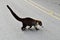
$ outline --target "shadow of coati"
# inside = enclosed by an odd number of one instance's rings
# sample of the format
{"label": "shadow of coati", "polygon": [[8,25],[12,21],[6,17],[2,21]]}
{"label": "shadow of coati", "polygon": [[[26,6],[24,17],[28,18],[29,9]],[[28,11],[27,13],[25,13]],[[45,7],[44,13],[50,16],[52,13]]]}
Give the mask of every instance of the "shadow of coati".
{"label": "shadow of coati", "polygon": [[21,21],[23,25],[23,27],[21,27],[21,31],[22,29],[24,31],[26,28],[26,26],[31,26],[27,29],[30,29],[33,25],[36,30],[40,30],[36,27],[38,23],[41,27],[42,26],[42,22],[41,21],[30,18],[29,17],[23,18],[18,17],[9,6],[8,4],[7,7],[10,11],[11,13],[15,18],[16,19],[19,21]]}

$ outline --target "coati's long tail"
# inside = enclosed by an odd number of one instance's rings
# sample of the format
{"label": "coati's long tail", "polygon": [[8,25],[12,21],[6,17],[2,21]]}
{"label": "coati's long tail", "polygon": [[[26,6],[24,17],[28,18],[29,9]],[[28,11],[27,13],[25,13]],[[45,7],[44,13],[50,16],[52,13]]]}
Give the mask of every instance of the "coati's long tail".
{"label": "coati's long tail", "polygon": [[7,7],[15,18],[19,21],[22,21],[22,18],[19,18],[13,11],[9,6],[8,4]]}

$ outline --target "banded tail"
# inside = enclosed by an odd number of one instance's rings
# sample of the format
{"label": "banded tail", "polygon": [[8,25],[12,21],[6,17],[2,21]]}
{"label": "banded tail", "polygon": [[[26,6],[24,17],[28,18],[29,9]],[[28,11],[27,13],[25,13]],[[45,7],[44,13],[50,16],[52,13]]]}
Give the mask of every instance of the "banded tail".
{"label": "banded tail", "polygon": [[9,6],[8,4],[7,7],[15,18],[19,21],[22,21],[22,18],[19,18],[13,11]]}

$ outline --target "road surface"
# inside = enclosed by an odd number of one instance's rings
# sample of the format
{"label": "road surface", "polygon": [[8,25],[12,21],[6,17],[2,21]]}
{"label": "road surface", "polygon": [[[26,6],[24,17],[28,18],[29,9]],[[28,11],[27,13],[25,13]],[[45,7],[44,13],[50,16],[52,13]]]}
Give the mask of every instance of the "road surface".
{"label": "road surface", "polygon": [[[47,14],[46,14],[43,12],[39,10],[33,6],[26,2],[24,1],[26,0],[0,0],[0,40],[60,40],[60,20],[58,20],[51,16]],[[21,31],[20,27],[21,28],[22,27],[22,23],[18,21],[12,16],[10,12],[6,6],[8,4],[18,16],[22,18],[29,17],[33,18],[34,19],[41,20],[43,24],[44,28],[40,28],[40,30],[38,31]]]}

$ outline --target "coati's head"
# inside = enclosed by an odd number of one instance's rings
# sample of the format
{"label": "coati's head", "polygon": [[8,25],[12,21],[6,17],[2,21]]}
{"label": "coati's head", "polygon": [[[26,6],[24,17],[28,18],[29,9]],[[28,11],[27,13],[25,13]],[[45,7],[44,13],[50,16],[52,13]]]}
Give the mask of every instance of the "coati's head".
{"label": "coati's head", "polygon": [[38,21],[38,23],[41,27],[42,26],[43,29],[42,21]]}
{"label": "coati's head", "polygon": [[42,22],[40,21],[38,21],[38,23],[41,27],[42,26]]}

